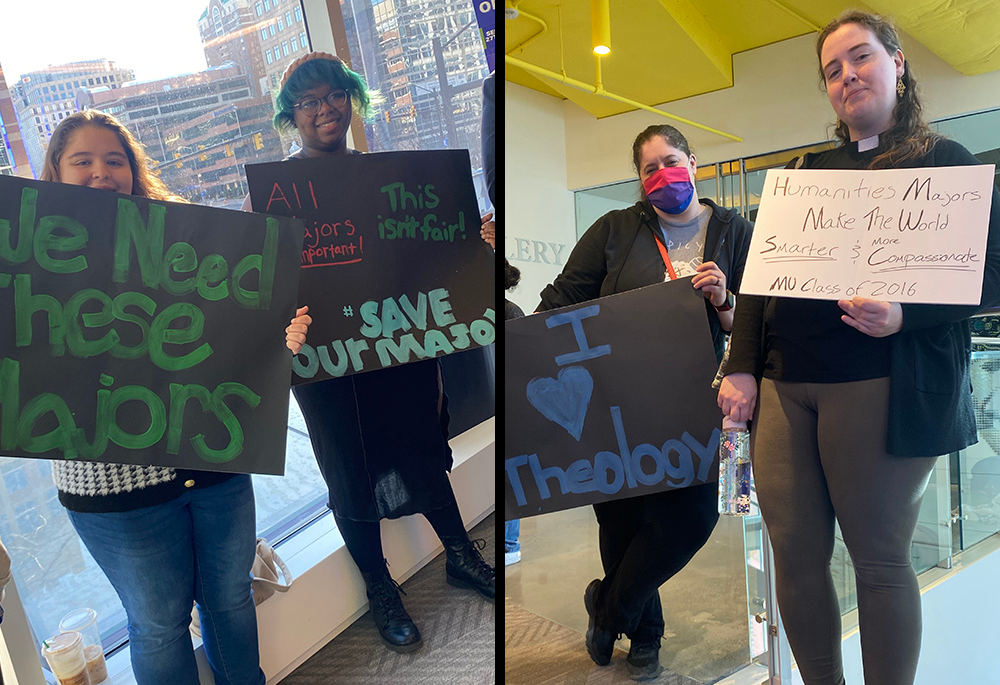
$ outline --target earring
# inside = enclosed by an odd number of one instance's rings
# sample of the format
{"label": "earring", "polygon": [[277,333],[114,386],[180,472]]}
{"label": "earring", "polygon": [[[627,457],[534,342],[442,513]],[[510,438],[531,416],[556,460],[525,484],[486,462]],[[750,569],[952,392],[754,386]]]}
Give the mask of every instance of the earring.
{"label": "earring", "polygon": [[906,90],[906,86],[903,82],[901,78],[897,79],[896,91],[899,98],[902,98]]}
{"label": "earring", "polygon": [[836,121],[836,125],[835,128],[838,129],[842,126],[842,122],[838,117]]}

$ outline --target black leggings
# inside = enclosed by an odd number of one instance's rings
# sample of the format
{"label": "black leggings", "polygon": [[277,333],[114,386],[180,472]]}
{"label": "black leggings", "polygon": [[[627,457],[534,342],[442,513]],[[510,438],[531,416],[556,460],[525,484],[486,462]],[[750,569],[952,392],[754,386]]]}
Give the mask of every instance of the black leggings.
{"label": "black leggings", "polygon": [[[373,573],[384,567],[385,562],[381,539],[380,522],[360,521],[340,517],[334,514],[337,525],[345,541],[345,545],[362,573]],[[428,512],[423,512],[424,517],[429,521],[439,538],[452,537],[460,537],[467,540],[467,535],[460,512],[452,493],[450,504]]]}
{"label": "black leggings", "polygon": [[889,378],[843,383],[785,383],[764,379],[761,384],[752,455],[757,494],[774,552],[778,604],[792,650],[806,685],[841,685],[844,681],[841,654],[841,613],[830,570],[834,541],[834,518],[838,521],[855,568],[864,675],[866,685],[908,685],[913,682],[920,650],[921,608],[917,578],[911,564],[911,545],[923,492],[936,459],[896,457],[885,453]]}
{"label": "black leggings", "polygon": [[661,585],[682,569],[707,541],[718,520],[717,502],[718,494],[717,485],[713,483],[659,493],[595,504],[594,508],[599,525],[600,552],[605,573],[597,599],[596,613],[598,624],[612,632],[624,633],[634,641],[646,641],[663,636],[664,623],[658,590]]}

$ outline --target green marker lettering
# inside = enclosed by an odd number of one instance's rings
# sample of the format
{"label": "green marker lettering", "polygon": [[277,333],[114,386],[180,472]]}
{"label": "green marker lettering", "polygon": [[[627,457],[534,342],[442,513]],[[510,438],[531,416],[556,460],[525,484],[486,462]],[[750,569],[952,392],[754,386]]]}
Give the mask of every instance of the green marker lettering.
{"label": "green marker lettering", "polygon": [[430,307],[436,327],[443,327],[455,323],[456,319],[451,312],[452,306],[448,300],[449,294],[447,290],[443,288],[433,289],[428,295],[430,302]]}
{"label": "green marker lettering", "polygon": [[192,291],[196,286],[196,277],[192,276],[175,282],[170,277],[171,270],[177,273],[189,273],[195,270],[198,264],[197,254],[192,246],[184,241],[172,244],[168,249],[164,258],[163,283],[164,289],[169,293],[175,295],[185,294]]}
{"label": "green marker lettering", "polygon": [[44,294],[32,295],[31,274],[17,274],[14,280],[15,324],[16,328],[15,340],[17,348],[32,345],[33,338],[32,319],[36,312],[43,311],[47,314],[49,327],[49,340],[53,357],[65,355],[65,329],[62,308],[58,301],[50,295]]}
{"label": "green marker lettering", "polygon": [[[120,340],[118,333],[113,329],[97,340],[88,340],[84,337],[81,322],[88,328],[106,326],[114,320],[112,299],[99,290],[91,288],[82,290],[70,297],[65,306],[66,339],[71,355],[81,358],[87,358],[99,355],[113,348]],[[97,301],[101,306],[100,311],[80,315],[81,308],[87,301]]]}
{"label": "green marker lettering", "polygon": [[125,282],[129,275],[132,243],[134,244],[143,284],[147,287],[157,290],[163,273],[164,228],[166,209],[163,205],[152,204],[148,205],[149,213],[148,226],[144,225],[136,203],[119,197],[115,231],[113,278],[114,282]]}
{"label": "green marker lettering", "polygon": [[12,233],[10,220],[0,219],[0,262],[9,265],[18,265],[28,260],[32,253],[33,236],[35,225],[38,193],[36,189],[26,187],[22,190],[17,235],[17,247],[12,246],[11,241]]}
{"label": "green marker lettering", "polygon": [[[56,215],[41,218],[33,243],[35,260],[44,269],[50,272],[62,274],[77,273],[86,269],[88,264],[84,255],[77,255],[67,259],[55,259],[48,252],[69,252],[77,250],[85,246],[89,238],[87,230],[81,223],[69,217]],[[70,234],[65,236],[53,235],[53,231],[62,228]]]}
{"label": "green marker lettering", "polygon": [[[204,326],[204,315],[200,309],[191,303],[178,302],[169,306],[154,319],[150,330],[149,351],[150,360],[163,370],[174,371],[189,368],[203,361],[214,352],[208,342],[204,343],[196,349],[186,354],[176,357],[169,355],[162,347],[166,344],[185,344],[195,342],[201,337]],[[174,329],[170,328],[170,323],[181,318],[190,318],[190,323],[186,328]]]}
{"label": "green marker lettering", "polygon": [[125,307],[136,306],[152,318],[156,308],[156,303],[145,294],[137,292],[124,292],[115,297],[113,301],[113,313],[116,318],[127,323],[132,323],[139,327],[141,334],[140,342],[132,347],[121,344],[120,340],[110,351],[113,357],[125,359],[136,359],[145,355],[148,349],[150,325],[140,316],[131,314],[125,311]]}
{"label": "green marker lettering", "polygon": [[[135,450],[148,448],[157,443],[162,437],[166,428],[166,413],[162,400],[150,389],[137,385],[129,385],[113,390],[108,403],[107,413],[112,419],[108,428],[108,436],[112,442],[126,449],[131,449]],[[117,423],[117,409],[127,401],[138,401],[144,403],[150,414],[150,424],[146,430],[138,434],[126,433]]]}

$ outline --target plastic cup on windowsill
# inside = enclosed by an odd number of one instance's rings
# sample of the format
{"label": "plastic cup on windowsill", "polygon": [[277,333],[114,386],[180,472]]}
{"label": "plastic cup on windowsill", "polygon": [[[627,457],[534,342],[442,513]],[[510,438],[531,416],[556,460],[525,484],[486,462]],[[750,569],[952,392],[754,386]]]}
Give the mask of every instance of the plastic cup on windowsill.
{"label": "plastic cup on windowsill", "polygon": [[80,634],[76,632],[63,632],[43,642],[42,654],[48,663],[52,672],[55,676],[57,685],[92,685],[88,670],[83,648],[83,640]]}
{"label": "plastic cup on windowsill", "polygon": [[82,608],[71,612],[62,618],[59,624],[60,630],[66,632],[76,632],[81,635],[84,653],[91,683],[95,685],[108,680],[108,672],[97,622],[97,614],[95,610],[88,608]]}

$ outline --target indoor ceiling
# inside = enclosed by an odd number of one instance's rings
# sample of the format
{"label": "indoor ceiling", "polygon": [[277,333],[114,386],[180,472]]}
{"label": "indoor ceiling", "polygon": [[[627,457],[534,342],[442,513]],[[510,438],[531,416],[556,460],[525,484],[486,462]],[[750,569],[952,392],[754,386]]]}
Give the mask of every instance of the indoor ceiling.
{"label": "indoor ceiling", "polygon": [[[626,103],[580,89],[598,82],[591,35],[591,0],[506,0],[505,54],[526,67],[507,61],[504,79],[534,90],[571,101],[599,118],[639,109],[638,105],[653,106],[733,86],[732,55],[815,31],[847,8],[869,9],[893,17],[897,27],[966,76],[1000,69],[1000,3],[995,0],[870,0],[865,4],[835,0],[610,0],[611,53],[601,59],[600,83],[607,92],[634,102]],[[528,69],[529,65],[576,83],[578,88]]]}

